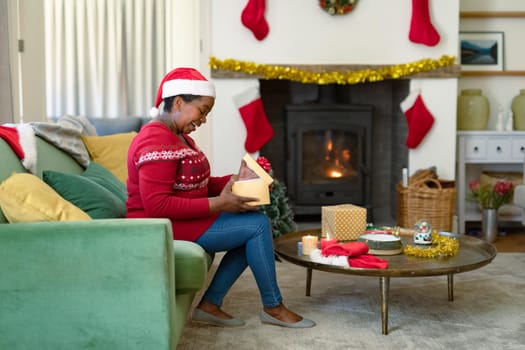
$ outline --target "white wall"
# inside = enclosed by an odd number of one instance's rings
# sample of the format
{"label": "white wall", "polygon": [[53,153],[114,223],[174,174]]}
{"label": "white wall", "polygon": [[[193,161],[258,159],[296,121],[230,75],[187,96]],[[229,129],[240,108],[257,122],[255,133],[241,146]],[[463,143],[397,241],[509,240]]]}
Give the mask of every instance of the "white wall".
{"label": "white wall", "polygon": [[[221,59],[232,58],[270,64],[314,63],[331,64],[357,64],[362,63],[385,64],[405,63],[428,57],[437,58],[444,54],[457,55],[459,23],[458,10],[525,11],[525,0],[460,0],[430,0],[432,21],[441,36],[441,42],[435,48],[412,43],[407,39],[411,14],[410,0],[376,0],[360,1],[352,13],[340,16],[330,16],[320,9],[317,1],[291,0],[282,1],[267,0],[266,16],[270,29],[268,37],[259,43],[241,23],[240,16],[247,0],[202,0],[193,2],[174,0],[173,5],[173,48],[168,61],[173,65],[195,65],[209,77],[208,56],[213,55]],[[418,149],[410,151],[410,171],[435,164],[442,178],[454,178],[457,79],[418,79],[411,82],[412,88],[422,87],[424,100],[436,119],[434,127]],[[233,93],[240,91],[249,84],[250,80],[216,80],[218,99],[208,127],[203,128],[194,136],[212,160],[214,173],[221,174],[236,171],[244,150],[245,128],[231,99]],[[40,1],[9,1],[11,35],[15,44],[17,39],[14,7],[19,3],[22,11],[21,31],[26,43],[24,82],[25,121],[43,120],[45,112],[43,34],[43,21]],[[525,85],[522,77],[493,77],[488,79],[464,78],[459,79],[459,89],[474,86],[481,87],[492,103],[491,125],[498,103],[508,107],[513,96]],[[524,29],[523,19],[498,19],[482,25],[501,26],[501,21],[518,29],[506,29],[506,50],[512,50],[512,54],[507,54],[507,69],[525,70],[525,46],[516,43]],[[17,79],[13,79],[15,113],[19,110]],[[462,19],[462,29],[480,26],[476,21],[469,23]],[[11,65],[16,69],[16,50]]]}
{"label": "white wall", "polygon": [[[525,30],[525,18],[510,18],[494,17],[492,18],[462,18],[460,24],[460,31],[478,31],[487,32],[496,31],[504,33],[504,71],[525,71],[525,47],[523,43],[523,34]],[[491,131],[495,129],[499,106],[502,107],[505,119],[510,116],[510,107],[513,97],[517,95],[520,89],[525,89],[525,80],[522,74],[521,76],[492,76],[462,77],[459,81],[459,90],[470,88],[477,88],[482,89],[484,95],[488,98],[490,106],[490,116],[487,128]],[[462,0],[460,7],[462,11],[525,11],[525,0]]]}
{"label": "white wall", "polygon": [[[187,66],[196,68],[206,76],[210,76],[208,64],[202,60],[204,56],[209,56],[203,50],[201,43],[201,37],[209,37],[209,20],[210,22],[209,10],[207,6],[201,6],[201,1],[172,0],[167,2],[167,12],[172,14],[167,22],[166,34],[169,45],[167,55],[167,66],[165,70],[167,72],[178,66]],[[192,136],[203,151],[211,158],[213,154],[211,142],[212,137],[210,128],[200,128]]]}
{"label": "white wall", "polygon": [[[262,41],[257,41],[248,29],[243,26],[240,19],[246,0],[206,0],[207,5],[211,7],[211,23],[210,54],[220,59],[230,58],[268,64],[397,64],[413,62],[423,58],[439,58],[442,54],[457,56],[459,19],[459,4],[457,0],[430,0],[433,23],[441,37],[440,43],[433,48],[410,42],[408,38],[411,15],[411,2],[407,0],[386,0],[360,1],[352,13],[339,16],[330,16],[320,8],[317,1],[292,0],[280,1],[266,1],[267,7],[266,16],[270,29],[269,35]],[[420,168],[436,165],[441,178],[455,179],[455,147],[457,79],[413,79],[410,88],[421,88],[424,100],[436,120],[434,127],[420,146],[409,153],[409,169],[411,173]],[[244,151],[245,130],[239,114],[232,101],[232,95],[247,85],[249,80],[216,79],[217,99],[212,118],[210,118],[214,155],[211,160],[215,175],[236,171]]]}

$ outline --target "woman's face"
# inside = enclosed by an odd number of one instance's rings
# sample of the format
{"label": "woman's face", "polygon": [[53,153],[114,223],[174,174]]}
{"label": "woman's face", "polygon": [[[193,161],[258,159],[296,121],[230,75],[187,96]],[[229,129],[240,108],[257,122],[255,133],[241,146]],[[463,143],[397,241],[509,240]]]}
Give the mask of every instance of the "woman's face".
{"label": "woman's face", "polygon": [[202,124],[206,123],[207,114],[212,110],[215,100],[215,98],[207,96],[202,96],[190,102],[186,102],[179,97],[176,97],[173,106],[175,114],[174,118],[174,122],[178,129],[183,133],[188,134],[194,131]]}

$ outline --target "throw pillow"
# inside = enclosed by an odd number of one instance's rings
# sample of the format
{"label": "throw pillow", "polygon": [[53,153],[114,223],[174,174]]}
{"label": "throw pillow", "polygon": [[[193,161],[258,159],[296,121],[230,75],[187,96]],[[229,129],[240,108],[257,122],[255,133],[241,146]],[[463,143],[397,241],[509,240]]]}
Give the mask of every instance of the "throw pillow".
{"label": "throw pillow", "polygon": [[72,203],[87,213],[92,219],[117,218],[124,217],[126,213],[125,203],[108,190],[90,179],[79,175],[62,173],[48,170],[43,172],[43,180],[65,199]]}
{"label": "throw pillow", "polygon": [[127,153],[132,140],[137,133],[134,132],[102,136],[87,136],[83,135],[82,139],[89,153],[91,160],[96,162],[108,169],[111,172],[125,185],[127,178]]}
{"label": "throw pillow", "polygon": [[35,175],[28,173],[14,173],[0,184],[0,205],[5,216],[10,223],[25,222],[48,221],[62,221],[91,220],[90,216],[79,208],[74,205],[63,198],[48,185]]}
{"label": "throw pillow", "polygon": [[86,177],[102,186],[111,192],[124,202],[126,202],[127,198],[127,190],[125,185],[112,173],[107,169],[101,165],[93,161],[92,161],[86,169],[82,174],[82,176]]}

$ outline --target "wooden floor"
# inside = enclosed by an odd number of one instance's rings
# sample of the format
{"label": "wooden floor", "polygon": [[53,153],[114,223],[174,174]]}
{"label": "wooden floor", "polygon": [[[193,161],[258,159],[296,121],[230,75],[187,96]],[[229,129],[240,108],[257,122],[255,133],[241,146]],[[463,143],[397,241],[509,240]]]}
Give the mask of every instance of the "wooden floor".
{"label": "wooden floor", "polygon": [[525,228],[520,230],[510,230],[503,236],[499,234],[497,240],[493,243],[496,247],[499,252],[525,252]]}
{"label": "wooden floor", "polygon": [[[495,242],[493,243],[499,252],[525,252],[525,227],[520,223],[511,223],[506,225],[499,225],[499,234]],[[479,229],[480,231],[479,223],[470,223],[472,224],[467,224],[466,231],[470,234],[475,236],[480,234]]]}

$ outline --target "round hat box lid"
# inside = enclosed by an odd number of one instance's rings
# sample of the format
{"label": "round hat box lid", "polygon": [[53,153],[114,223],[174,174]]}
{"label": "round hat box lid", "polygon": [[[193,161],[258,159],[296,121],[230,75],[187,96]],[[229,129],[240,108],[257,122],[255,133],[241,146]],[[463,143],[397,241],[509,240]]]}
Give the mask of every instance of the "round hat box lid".
{"label": "round hat box lid", "polygon": [[401,253],[403,250],[403,245],[400,237],[390,234],[378,234],[375,233],[371,234],[363,234],[358,237],[357,241],[363,242],[367,244],[369,248],[369,254],[378,255],[393,255]]}

